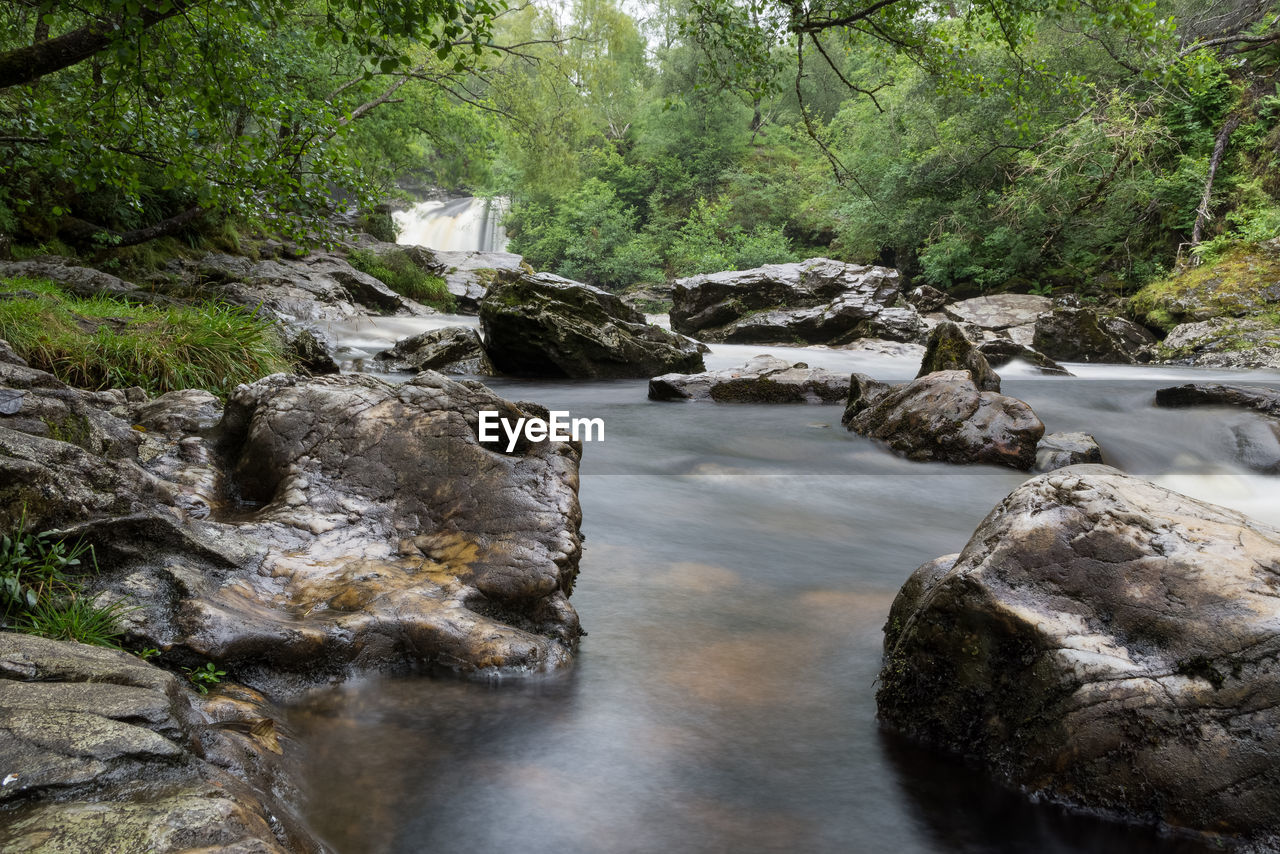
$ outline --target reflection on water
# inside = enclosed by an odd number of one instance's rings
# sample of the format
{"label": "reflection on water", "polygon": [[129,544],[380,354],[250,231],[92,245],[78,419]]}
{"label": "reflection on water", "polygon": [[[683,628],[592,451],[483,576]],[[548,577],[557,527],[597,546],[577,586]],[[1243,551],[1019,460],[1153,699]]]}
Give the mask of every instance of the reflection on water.
{"label": "reflection on water", "polygon": [[[923,561],[960,549],[981,518],[1026,476],[1009,470],[908,463],[839,428],[839,407],[779,407],[649,403],[643,382],[555,382],[492,380],[499,393],[606,420],[606,441],[587,445],[581,490],[587,541],[574,602],[588,631],[577,666],[562,675],[490,682],[426,678],[364,681],[325,690],[293,709],[290,721],[305,756],[312,822],[339,852],[995,852],[1204,851],[1204,844],[1028,803],[969,769],[891,738],[875,724],[874,683],[880,663],[881,627],[896,588]],[[1232,428],[1258,420],[1254,413],[1221,409],[1157,410],[1150,403],[1155,387],[1206,375],[1177,369],[1088,368],[1089,378],[1057,380],[1006,370],[1006,391],[1029,401],[1052,430],[1084,429],[1097,436],[1109,461],[1178,489],[1280,523],[1277,482],[1240,468]],[[738,363],[763,350],[841,371],[867,356],[840,353],[821,361],[812,349],[718,348],[712,359]],[[910,358],[883,363],[876,373],[899,380],[915,373]]]}

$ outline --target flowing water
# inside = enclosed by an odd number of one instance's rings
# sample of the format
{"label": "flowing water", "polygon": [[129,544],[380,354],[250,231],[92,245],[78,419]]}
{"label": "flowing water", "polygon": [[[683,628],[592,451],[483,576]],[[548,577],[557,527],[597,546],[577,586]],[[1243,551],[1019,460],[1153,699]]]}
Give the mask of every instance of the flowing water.
{"label": "flowing water", "polygon": [[[574,668],[551,676],[478,681],[450,678],[367,679],[322,690],[294,708],[288,722],[305,756],[309,819],[338,852],[637,852],[1198,852],[1212,850],[1200,842],[1032,804],[960,764],[912,746],[878,728],[873,701],[883,622],[897,587],[925,560],[961,549],[978,522],[1026,476],[1006,469],[905,462],[841,428],[839,406],[770,406],[648,402],[645,381],[560,382],[487,379],[500,394],[606,420],[606,441],[586,445],[580,486],[586,541],[574,602],[589,633]],[[1006,392],[1029,402],[1051,430],[1086,430],[1098,438],[1108,463],[1280,525],[1280,480],[1250,471],[1238,461],[1245,445],[1255,460],[1280,458],[1280,444],[1262,417],[1239,409],[1155,409],[1151,393],[1160,386],[1200,379],[1277,383],[1280,374],[1072,365],[1076,378],[1043,378],[1015,365],[1001,370]],[[919,355],[873,355],[809,348],[721,346],[708,357],[708,368],[733,366],[760,352],[892,380],[915,376]],[[378,320],[336,331],[359,353],[423,328],[424,321]]]}
{"label": "flowing water", "polygon": [[438,250],[477,251],[506,251],[508,237],[500,222],[505,210],[505,200],[462,197],[448,200],[433,200],[421,202],[404,211],[393,212],[393,217],[399,232],[396,242],[406,245],[418,245]]}

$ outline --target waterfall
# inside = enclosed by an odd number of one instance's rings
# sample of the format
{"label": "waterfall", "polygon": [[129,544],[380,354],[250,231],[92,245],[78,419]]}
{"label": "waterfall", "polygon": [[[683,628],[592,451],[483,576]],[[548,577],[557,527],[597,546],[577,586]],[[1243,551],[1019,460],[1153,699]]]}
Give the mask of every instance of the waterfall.
{"label": "waterfall", "polygon": [[484,199],[473,197],[462,197],[443,201],[437,200],[421,202],[407,210],[392,213],[399,230],[398,243],[406,245],[418,245],[438,250],[483,251],[506,251],[507,236],[499,221],[506,210],[506,200],[502,198]]}

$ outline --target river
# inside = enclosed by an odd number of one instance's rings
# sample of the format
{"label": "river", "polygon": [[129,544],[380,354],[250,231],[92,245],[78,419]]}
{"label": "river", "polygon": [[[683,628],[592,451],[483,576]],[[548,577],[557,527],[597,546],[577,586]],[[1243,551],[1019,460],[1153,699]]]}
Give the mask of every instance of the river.
{"label": "river", "polygon": [[[449,678],[364,679],[319,691],[292,709],[286,724],[302,748],[308,819],[338,852],[496,852],[622,854],[646,852],[1197,852],[1215,850],[1199,842],[1029,803],[958,763],[905,744],[876,725],[874,699],[883,621],[899,585],[925,560],[960,550],[985,513],[1027,476],[1010,470],[906,462],[841,428],[839,406],[771,406],[648,402],[645,381],[531,381],[486,379],[502,395],[605,420],[606,440],[585,446],[580,492],[586,540],[574,602],[588,631],[575,667],[554,676],[484,680]],[[1242,434],[1264,451],[1278,440],[1259,414],[1225,409],[1162,410],[1151,404],[1156,387],[1198,379],[1279,383],[1280,373],[1070,365],[1077,378],[1047,378],[1015,365],[1001,370],[1005,392],[1029,402],[1051,431],[1085,430],[1098,438],[1108,463],[1280,525],[1280,480],[1251,472],[1237,462]],[[914,377],[919,357],[875,356],[809,348],[717,346],[707,359],[710,369],[735,365],[760,352],[891,380]],[[422,329],[425,321],[386,319],[336,331],[349,345],[368,349]],[[429,326],[476,319],[430,318]]]}

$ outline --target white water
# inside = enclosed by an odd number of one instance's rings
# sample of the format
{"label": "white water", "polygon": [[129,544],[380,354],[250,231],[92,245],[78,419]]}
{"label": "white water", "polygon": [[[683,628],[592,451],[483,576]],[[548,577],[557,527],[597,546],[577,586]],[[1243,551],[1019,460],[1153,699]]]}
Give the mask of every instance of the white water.
{"label": "white water", "polygon": [[500,221],[506,207],[505,199],[484,199],[473,197],[463,197],[444,201],[434,200],[419,203],[407,210],[394,212],[392,216],[399,230],[398,244],[424,246],[435,250],[458,251],[505,251],[508,240]]}

